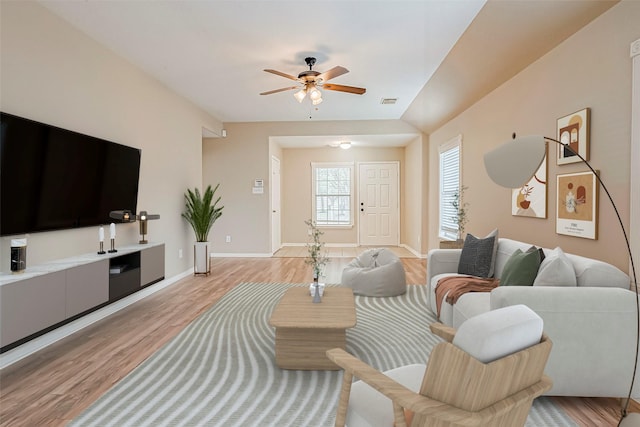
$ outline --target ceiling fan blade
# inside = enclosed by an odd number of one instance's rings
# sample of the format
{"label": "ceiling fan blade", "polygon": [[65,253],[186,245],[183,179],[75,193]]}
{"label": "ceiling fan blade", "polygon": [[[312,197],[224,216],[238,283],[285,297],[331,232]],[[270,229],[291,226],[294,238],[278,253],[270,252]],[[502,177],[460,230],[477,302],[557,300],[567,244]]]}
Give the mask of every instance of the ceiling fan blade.
{"label": "ceiling fan blade", "polygon": [[328,80],[339,76],[345,74],[349,72],[349,70],[345,68],[340,66],[337,66],[327,71],[320,74],[316,77],[317,80],[328,81]]}
{"label": "ceiling fan blade", "polygon": [[299,86],[291,86],[293,87],[289,87],[273,90],[261,93],[259,94],[262,95],[267,95],[285,91],[294,89],[298,89],[301,87]]}
{"label": "ceiling fan blade", "polygon": [[334,84],[325,84],[321,87],[328,90],[332,90],[345,92],[362,95],[366,92],[366,89],[357,87],[340,85]]}
{"label": "ceiling fan blade", "polygon": [[270,69],[264,69],[265,72],[267,72],[281,76],[292,80],[296,80],[297,82],[298,78],[297,77],[284,73],[276,70]]}

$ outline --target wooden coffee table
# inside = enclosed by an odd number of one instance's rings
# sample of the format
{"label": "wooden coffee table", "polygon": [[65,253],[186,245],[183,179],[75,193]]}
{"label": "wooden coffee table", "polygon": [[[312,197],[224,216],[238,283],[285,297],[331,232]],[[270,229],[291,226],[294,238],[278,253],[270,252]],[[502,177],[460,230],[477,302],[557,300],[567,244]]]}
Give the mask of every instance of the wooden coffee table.
{"label": "wooden coffee table", "polygon": [[329,287],[325,288],[321,303],[313,303],[308,286],[306,287],[294,287],[287,290],[278,304],[274,309],[270,319],[270,325],[276,328],[275,348],[276,362],[278,366],[284,369],[307,370],[337,370],[340,368],[329,360],[325,354],[328,349],[337,348],[346,349],[346,329],[356,326],[355,300],[351,288]]}

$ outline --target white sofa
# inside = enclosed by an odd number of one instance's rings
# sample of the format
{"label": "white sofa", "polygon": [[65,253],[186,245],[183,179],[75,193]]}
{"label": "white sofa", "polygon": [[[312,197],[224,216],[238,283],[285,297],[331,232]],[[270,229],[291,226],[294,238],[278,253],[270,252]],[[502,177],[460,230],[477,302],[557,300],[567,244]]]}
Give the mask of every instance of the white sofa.
{"label": "white sofa", "polygon": [[[636,328],[636,294],[629,290],[630,280],[629,276],[611,264],[577,255],[565,254],[575,270],[577,285],[565,286],[500,286],[489,292],[473,292],[462,295],[453,306],[445,301],[441,304],[440,322],[457,328],[470,317],[497,308],[519,304],[527,305],[543,318],[545,332],[554,344],[545,372],[553,379],[554,385],[547,395],[594,397],[624,397],[628,395],[635,358]],[[435,291],[438,282],[441,278],[457,274],[461,249],[433,249],[428,253],[427,268],[428,304],[433,313],[437,313]],[[525,252],[532,244],[500,237],[495,260],[495,277],[499,279],[506,262],[517,248]],[[634,398],[640,397],[640,367],[632,394]],[[550,249],[543,248],[545,254],[552,253]]]}

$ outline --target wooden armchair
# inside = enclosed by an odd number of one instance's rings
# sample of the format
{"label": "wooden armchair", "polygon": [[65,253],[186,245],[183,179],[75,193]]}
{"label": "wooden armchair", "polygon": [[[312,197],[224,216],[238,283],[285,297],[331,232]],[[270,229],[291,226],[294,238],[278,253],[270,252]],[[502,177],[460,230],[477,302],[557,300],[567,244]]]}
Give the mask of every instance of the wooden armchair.
{"label": "wooden armchair", "polygon": [[[396,369],[391,375],[400,381],[378,371],[341,349],[327,350],[327,357],[345,370],[335,425],[353,427],[379,425],[403,427],[430,426],[500,426],[511,427],[525,424],[533,399],[551,388],[552,382],[543,372],[553,343],[542,332],[542,319],[524,305],[495,310],[470,319],[461,326],[458,332],[441,324],[431,325],[431,331],[448,341],[436,345],[430,355],[418,393],[403,384],[402,368]],[[404,379],[415,375],[416,365],[412,365],[413,373],[404,374]],[[537,331],[532,331],[530,318],[537,322]],[[351,388],[353,377],[362,379]],[[352,395],[363,392],[364,397]],[[357,404],[350,404],[350,396]],[[390,400],[384,399],[376,390]],[[496,357],[495,350],[500,354]]]}

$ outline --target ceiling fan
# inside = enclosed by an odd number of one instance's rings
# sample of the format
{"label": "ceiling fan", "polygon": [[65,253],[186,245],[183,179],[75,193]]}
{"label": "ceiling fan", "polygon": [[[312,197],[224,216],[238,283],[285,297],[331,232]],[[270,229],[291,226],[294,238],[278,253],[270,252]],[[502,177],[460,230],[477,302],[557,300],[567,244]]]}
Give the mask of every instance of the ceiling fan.
{"label": "ceiling fan", "polygon": [[316,62],[316,58],[312,57],[306,57],[305,61],[309,69],[300,73],[297,77],[272,69],[265,69],[264,71],[284,77],[298,82],[304,86],[300,85],[282,88],[261,93],[259,95],[267,95],[294,89],[301,89],[293,95],[301,103],[308,94],[314,106],[322,102],[322,95],[319,88],[361,95],[365,93],[367,89],[357,87],[325,83],[329,80],[349,72],[346,68],[339,66],[334,67],[326,72],[321,73],[312,69]]}

